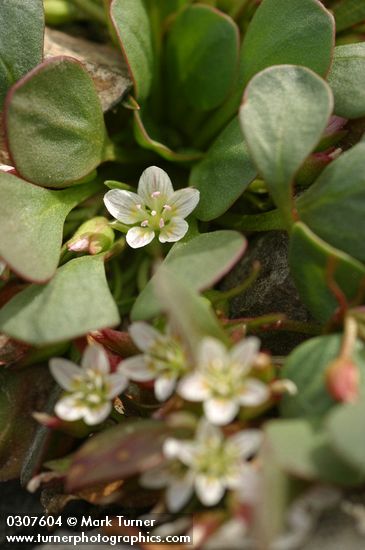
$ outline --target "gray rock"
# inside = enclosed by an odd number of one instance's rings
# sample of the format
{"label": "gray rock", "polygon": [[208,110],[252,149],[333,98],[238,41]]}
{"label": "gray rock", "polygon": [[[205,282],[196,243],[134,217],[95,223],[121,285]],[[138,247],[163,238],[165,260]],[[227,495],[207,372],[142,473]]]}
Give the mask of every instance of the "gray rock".
{"label": "gray rock", "polygon": [[[231,301],[230,317],[233,319],[243,317],[256,317],[271,313],[284,313],[289,320],[304,321],[311,321],[311,316],[301,301],[291,276],[288,264],[288,238],[285,232],[274,231],[258,235],[251,240],[248,250],[243,258],[224,280],[221,288],[225,290],[238,286],[249,276],[254,261],[259,261],[261,265],[260,275],[253,285],[244,293],[238,296]],[[270,331],[270,332],[259,333],[264,346],[276,354],[286,354],[302,341],[306,339],[306,335],[286,332]]]}

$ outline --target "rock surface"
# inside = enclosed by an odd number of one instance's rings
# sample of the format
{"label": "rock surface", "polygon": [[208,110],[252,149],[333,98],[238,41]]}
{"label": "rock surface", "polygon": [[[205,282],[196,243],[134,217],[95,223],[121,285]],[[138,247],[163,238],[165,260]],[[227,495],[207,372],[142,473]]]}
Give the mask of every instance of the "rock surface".
{"label": "rock surface", "polygon": [[[288,261],[288,238],[286,233],[278,231],[273,231],[255,236],[250,242],[249,248],[244,257],[229,274],[222,284],[222,289],[228,289],[239,285],[248,277],[252,270],[252,266],[255,261],[260,261],[261,269],[259,276],[252,286],[245,292],[232,300],[230,315],[232,319],[243,317],[255,317],[275,313],[284,313],[288,319],[307,322],[311,320],[311,316],[300,300],[289,270]],[[284,332],[271,331],[259,334],[264,346],[276,354],[286,354],[307,337],[306,335]]]}

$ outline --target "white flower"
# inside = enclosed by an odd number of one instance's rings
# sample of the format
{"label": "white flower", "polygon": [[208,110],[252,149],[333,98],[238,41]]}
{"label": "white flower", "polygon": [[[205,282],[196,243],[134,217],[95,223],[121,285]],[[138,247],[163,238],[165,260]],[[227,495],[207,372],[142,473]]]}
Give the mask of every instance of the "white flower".
{"label": "white flower", "polygon": [[177,391],[185,399],[198,402],[204,401],[203,407],[206,416],[212,424],[225,425],[232,421],[238,413],[241,406],[255,407],[260,405],[269,399],[270,393],[268,387],[262,382],[256,378],[249,376],[251,370],[259,349],[259,340],[254,337],[248,337],[229,350],[218,340],[208,337],[202,340],[199,351],[197,369],[183,378],[178,385]]}
{"label": "white flower", "polygon": [[107,192],[104,198],[105,206],[113,217],[124,224],[133,226],[128,232],[126,238],[128,244],[133,248],[140,248],[150,243],[157,234],[160,242],[175,242],[183,238],[189,228],[185,219],[195,208],[199,201],[199,191],[192,188],[185,188],[174,192],[170,177],[161,169],[152,165],[144,171],[139,181],[137,194],[126,190],[114,189]]}
{"label": "white flower", "polygon": [[55,407],[55,411],[58,417],[67,421],[72,421],[83,419],[88,426],[98,424],[107,418],[112,409],[111,400],[118,395],[127,387],[128,379],[120,372],[111,374],[108,357],[102,346],[94,344],[87,347],[82,357],[81,368],[69,360],[62,358],[53,358],[50,362],[50,371],[60,386],[68,393],[58,401]]}
{"label": "white flower", "polygon": [[5,272],[7,265],[4,261],[0,259],[0,276]]}
{"label": "white flower", "polygon": [[263,436],[259,430],[245,430],[237,433],[225,439],[221,430],[202,419],[198,426],[195,440],[181,440],[170,438],[165,441],[164,448],[164,453],[169,462],[142,474],[140,481],[144,487],[156,489],[166,487],[166,502],[170,511],[175,512],[182,508],[188,501],[195,490],[200,501],[206,506],[213,506],[219,502],[224,495],[227,489],[236,490],[246,483],[250,483],[252,478],[249,472],[251,467],[247,462],[258,450]]}
{"label": "white flower", "polygon": [[131,380],[141,382],[156,380],[154,385],[156,398],[160,401],[168,399],[174,391],[178,378],[187,371],[187,362],[185,354],[178,341],[171,336],[163,334],[153,328],[146,323],[142,322],[136,322],[131,325],[129,329],[130,334],[134,342],[140,350],[144,353],[128,359],[123,360],[118,368],[118,370]]}

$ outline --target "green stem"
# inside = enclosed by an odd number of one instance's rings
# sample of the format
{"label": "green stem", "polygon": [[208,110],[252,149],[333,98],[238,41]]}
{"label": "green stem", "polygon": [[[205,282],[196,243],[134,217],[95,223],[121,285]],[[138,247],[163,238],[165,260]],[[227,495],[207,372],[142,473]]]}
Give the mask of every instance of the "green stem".
{"label": "green stem", "polygon": [[229,10],[228,15],[229,15],[235,20],[239,18],[242,14],[245,8],[247,7],[251,0],[236,0],[231,9]]}
{"label": "green stem", "polygon": [[320,325],[287,319],[285,314],[269,314],[255,318],[243,318],[226,321],[225,325],[229,327],[233,327],[237,325],[245,325],[248,330],[253,330],[262,328],[262,330],[273,331],[283,331],[311,335],[318,335],[322,333],[322,328]]}
{"label": "green stem", "polygon": [[259,275],[261,268],[260,262],[256,261],[253,265],[252,270],[248,277],[239,285],[233,288],[223,292],[220,292],[219,295],[211,300],[213,304],[228,301],[245,292],[249,289],[256,280]]}
{"label": "green stem", "polygon": [[114,230],[116,230],[124,234],[125,234],[129,231],[130,227],[116,220],[109,223],[110,227]]}

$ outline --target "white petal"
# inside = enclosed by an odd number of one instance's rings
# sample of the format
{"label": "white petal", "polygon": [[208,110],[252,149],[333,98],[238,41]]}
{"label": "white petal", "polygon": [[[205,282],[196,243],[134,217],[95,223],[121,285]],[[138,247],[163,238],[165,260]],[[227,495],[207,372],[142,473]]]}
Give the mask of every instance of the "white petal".
{"label": "white petal", "polygon": [[196,207],[198,203],[200,198],[200,192],[196,189],[190,188],[186,188],[174,192],[168,203],[172,210],[172,215],[182,218],[186,218]]}
{"label": "white petal", "polygon": [[155,377],[155,375],[148,367],[145,360],[144,355],[137,355],[137,356],[123,360],[118,366],[118,370],[125,375],[128,379],[139,382],[143,382],[153,380]]}
{"label": "white petal", "polygon": [[83,416],[84,420],[87,425],[95,425],[100,423],[106,419],[112,410],[112,406],[109,401],[100,407],[91,409],[92,408],[85,408],[84,414]]}
{"label": "white petal", "polygon": [[205,378],[197,372],[186,376],[182,378],[178,385],[177,391],[181,397],[189,401],[198,402],[203,401],[209,397],[209,391],[205,383]]}
{"label": "white petal", "polygon": [[156,398],[161,402],[167,400],[172,394],[175,388],[177,378],[175,377],[161,376],[156,379],[154,389]]}
{"label": "white petal", "polygon": [[169,438],[164,441],[163,447],[163,453],[166,458],[173,459],[177,458],[186,465],[189,466],[192,462],[194,458],[196,450],[196,446],[194,442],[189,441],[185,440],[180,440],[173,438]]}
{"label": "white petal", "polygon": [[86,370],[91,369],[99,372],[103,374],[108,374],[110,370],[109,360],[106,352],[102,346],[96,343],[88,346],[84,351],[81,363],[82,368]]}
{"label": "white petal", "polygon": [[186,476],[181,479],[177,478],[171,482],[167,489],[166,494],[166,503],[169,510],[174,513],[179,511],[190,499],[193,493],[194,489],[192,479]]}
{"label": "white petal", "polygon": [[241,367],[242,373],[248,372],[251,368],[260,347],[260,340],[255,337],[248,337],[243,340],[234,346],[230,353],[231,359],[234,362],[238,363]]}
{"label": "white petal", "polygon": [[178,241],[184,237],[187,232],[189,227],[187,222],[183,219],[178,217],[173,217],[161,230],[159,236],[159,241],[163,243],[168,242],[174,242]]}
{"label": "white petal", "polygon": [[259,406],[266,402],[270,396],[270,392],[266,384],[254,378],[248,378],[244,384],[244,388],[239,398],[239,401],[242,406],[252,407]]}
{"label": "white petal", "polygon": [[239,406],[237,402],[232,400],[214,399],[210,399],[203,404],[204,411],[206,416],[209,421],[216,425],[225,425],[231,422],[237,415],[239,410]]}
{"label": "white petal", "polygon": [[166,486],[170,480],[170,476],[168,467],[166,464],[162,464],[162,465],[152,468],[142,473],[139,479],[139,484],[143,487],[149,489],[160,489]]}
{"label": "white petal", "polygon": [[82,373],[81,369],[77,365],[70,361],[66,359],[62,358],[54,358],[50,360],[49,367],[51,372],[53,376],[57,382],[63,389],[68,390],[72,390],[72,383],[75,377],[79,377]]}
{"label": "white petal", "polygon": [[55,408],[55,412],[58,417],[64,420],[69,421],[74,421],[79,419],[83,417],[85,409],[85,406],[80,406],[74,396],[66,396],[62,398],[56,403]]}
{"label": "white petal", "polygon": [[206,506],[212,506],[216,504],[221,500],[224,495],[225,491],[225,487],[219,479],[208,478],[208,476],[200,475],[196,477],[195,483],[196,491],[199,500]]}
{"label": "white petal", "polygon": [[197,427],[196,436],[197,440],[204,445],[206,441],[214,439],[218,441],[223,441],[223,434],[221,430],[214,425],[209,422],[206,418],[202,417]]}
{"label": "white petal", "polygon": [[0,171],[5,172],[9,172],[14,170],[16,169],[12,166],[3,164],[0,164]]}
{"label": "white petal", "polygon": [[233,436],[229,437],[227,444],[231,445],[238,449],[242,458],[247,459],[257,453],[262,442],[263,436],[262,431],[255,429],[248,429],[239,432]]}
{"label": "white petal", "polygon": [[155,166],[151,166],[144,171],[139,181],[137,192],[146,204],[152,207],[154,203],[152,198],[152,194],[158,192],[160,193],[159,199],[162,204],[166,203],[173,193],[174,191],[171,181],[167,173],[163,170]]}
{"label": "white petal", "polygon": [[204,366],[212,364],[214,362],[218,362],[222,363],[222,366],[227,363],[228,353],[226,348],[223,343],[216,339],[211,337],[207,337],[202,340],[199,350],[199,355],[198,362],[200,366]]}
{"label": "white petal", "polygon": [[126,239],[127,242],[130,247],[135,249],[140,248],[149,244],[153,239],[155,235],[154,231],[147,227],[133,227],[127,232]]}
{"label": "white petal", "polygon": [[107,381],[110,387],[109,391],[108,391],[107,396],[110,400],[117,396],[125,390],[128,385],[128,379],[123,372],[116,372],[110,375],[109,374]]}
{"label": "white petal", "polygon": [[121,222],[127,224],[133,224],[142,221],[142,215],[137,206],[143,203],[143,199],[135,193],[124,190],[112,189],[105,194],[104,198],[104,202],[107,209],[112,216]]}
{"label": "white petal", "polygon": [[144,322],[133,322],[129,329],[129,332],[133,341],[140,350],[146,352],[153,346],[155,342],[161,338],[161,333],[148,324]]}

